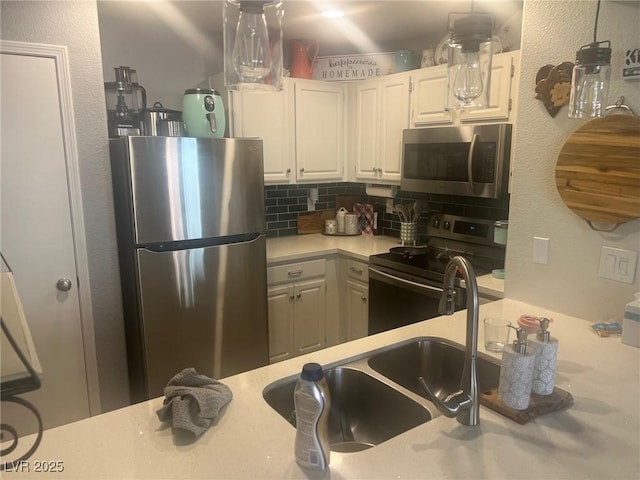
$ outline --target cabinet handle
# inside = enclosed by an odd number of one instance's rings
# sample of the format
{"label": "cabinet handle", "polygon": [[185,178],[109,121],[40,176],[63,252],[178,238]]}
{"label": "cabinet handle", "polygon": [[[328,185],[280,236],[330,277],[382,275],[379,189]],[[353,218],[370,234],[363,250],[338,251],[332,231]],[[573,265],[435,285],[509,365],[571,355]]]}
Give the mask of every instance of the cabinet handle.
{"label": "cabinet handle", "polygon": [[362,275],[363,274],[363,270],[361,269],[357,269],[354,267],[350,267],[350,271],[358,275]]}
{"label": "cabinet handle", "polygon": [[288,176],[291,172],[291,168],[287,168],[286,171],[286,173]]}
{"label": "cabinet handle", "polygon": [[295,298],[295,297],[292,293],[289,297],[292,302]]}
{"label": "cabinet handle", "polygon": [[302,275],[303,274],[303,270],[301,268],[300,270],[292,271],[288,271],[288,277],[298,277]]}
{"label": "cabinet handle", "polygon": [[366,296],[364,295],[363,294],[361,298],[362,302],[366,302],[367,300]]}
{"label": "cabinet handle", "polygon": [[296,296],[297,299],[300,300],[302,296],[301,292],[300,294],[299,292]]}
{"label": "cabinet handle", "polygon": [[300,171],[301,174],[303,174],[305,170],[304,168],[301,168]]}

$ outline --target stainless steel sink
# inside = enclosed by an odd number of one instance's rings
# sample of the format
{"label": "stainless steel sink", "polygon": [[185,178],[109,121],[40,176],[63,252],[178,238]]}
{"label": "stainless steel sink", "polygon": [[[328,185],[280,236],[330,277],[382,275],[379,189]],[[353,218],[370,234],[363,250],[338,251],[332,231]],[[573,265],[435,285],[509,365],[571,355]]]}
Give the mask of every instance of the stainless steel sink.
{"label": "stainless steel sink", "polygon": [[[367,449],[430,420],[432,415],[425,406],[413,400],[392,386],[359,369],[343,366],[325,369],[325,373],[331,396],[331,406],[329,420],[331,451],[352,452]],[[295,427],[295,413],[293,393],[298,376],[293,376],[273,383],[265,388],[263,396],[268,404]]]}
{"label": "stainless steel sink", "polygon": [[[432,337],[422,337],[406,341],[374,354],[368,358],[368,363],[371,368],[396,383],[413,392],[427,398],[418,380],[421,375],[437,396],[441,399],[460,388],[461,375],[464,365],[465,350],[463,346],[444,339]],[[483,354],[478,354],[478,375],[479,391],[484,392],[498,387],[500,368],[500,364],[492,358]]]}
{"label": "stainless steel sink", "polygon": [[[439,414],[417,380],[421,375],[440,399],[459,389],[465,354],[463,346],[445,339],[433,337],[418,337],[324,367],[331,396],[331,407],[329,420],[331,451],[352,452],[367,449],[426,422]],[[264,389],[263,396],[267,403],[292,425],[295,426],[294,390],[298,374],[274,382]],[[477,366],[480,393],[498,387],[500,364],[489,355],[479,354]]]}

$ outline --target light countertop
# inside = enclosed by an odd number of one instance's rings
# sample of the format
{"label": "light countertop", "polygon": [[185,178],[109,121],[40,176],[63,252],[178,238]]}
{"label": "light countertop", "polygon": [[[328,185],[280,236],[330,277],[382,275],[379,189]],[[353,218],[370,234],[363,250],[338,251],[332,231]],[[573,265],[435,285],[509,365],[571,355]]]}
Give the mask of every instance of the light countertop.
{"label": "light countertop", "polygon": [[[619,337],[601,338],[592,333],[589,322],[512,300],[506,299],[481,305],[480,316],[500,316],[514,321],[522,314],[543,315],[553,317],[551,332],[560,342],[556,386],[570,392],[575,403],[567,409],[538,418],[522,426],[484,407],[480,408],[480,426],[466,427],[451,419],[440,416],[368,450],[355,453],[331,453],[330,469],[322,476],[311,476],[298,467],[293,456],[295,429],[267,405],[262,396],[262,389],[273,381],[298,373],[305,362],[316,361],[325,365],[410,338],[427,335],[441,336],[464,344],[466,315],[464,311],[364,338],[224,379],[235,396],[218,422],[193,443],[186,442],[158,421],[155,412],[163,402],[159,398],[46,431],[42,443],[30,461],[31,474],[4,473],[3,478],[25,477],[90,479],[95,478],[186,478],[279,478],[385,479],[430,478],[640,479],[640,349],[622,344]],[[36,461],[58,461],[65,469],[60,473],[37,474],[32,471]],[[28,448],[30,438],[21,440]],[[483,342],[479,341],[479,351],[484,351]]]}
{"label": "light countertop", "polygon": [[[269,265],[335,254],[344,255],[367,263],[370,255],[388,252],[390,248],[400,245],[400,240],[396,237],[367,235],[334,237],[320,234],[306,234],[267,239],[267,261]],[[504,280],[495,278],[490,274],[477,277],[478,288],[480,294],[493,299],[504,298]]]}

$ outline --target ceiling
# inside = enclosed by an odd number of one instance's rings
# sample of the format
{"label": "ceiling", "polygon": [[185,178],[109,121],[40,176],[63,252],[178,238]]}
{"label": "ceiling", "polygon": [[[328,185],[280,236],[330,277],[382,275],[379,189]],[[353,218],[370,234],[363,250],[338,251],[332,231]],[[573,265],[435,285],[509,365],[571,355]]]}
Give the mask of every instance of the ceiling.
{"label": "ceiling", "polygon": [[[447,33],[447,16],[449,12],[465,12],[470,10],[473,2],[475,11],[489,12],[495,14],[495,33],[521,15],[523,0],[484,0],[464,1],[426,0],[417,1],[395,0],[376,1],[364,0],[356,1],[284,0],[283,32],[285,41],[292,39],[317,40],[321,46],[321,54],[356,53],[368,53],[400,49],[407,40],[419,38],[429,39],[433,46]],[[194,1],[133,0],[123,1],[99,0],[99,12],[101,19],[109,16],[109,21],[135,25],[140,28],[145,26],[158,28],[158,25],[186,29],[213,39],[222,39],[222,0]],[[345,17],[336,20],[325,19],[320,12],[326,7],[337,7],[345,12]]]}

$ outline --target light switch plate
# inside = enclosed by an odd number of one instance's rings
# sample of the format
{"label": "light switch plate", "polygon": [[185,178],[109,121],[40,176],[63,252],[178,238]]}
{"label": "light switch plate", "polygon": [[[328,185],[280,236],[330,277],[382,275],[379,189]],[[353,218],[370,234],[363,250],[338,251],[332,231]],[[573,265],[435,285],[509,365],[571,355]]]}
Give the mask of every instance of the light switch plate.
{"label": "light switch plate", "polygon": [[538,237],[534,237],[533,242],[533,259],[534,263],[543,264],[549,264],[549,252],[550,240],[547,238]]}
{"label": "light switch plate", "polygon": [[638,252],[603,246],[601,250],[599,269],[599,277],[625,283],[633,284],[635,279]]}

